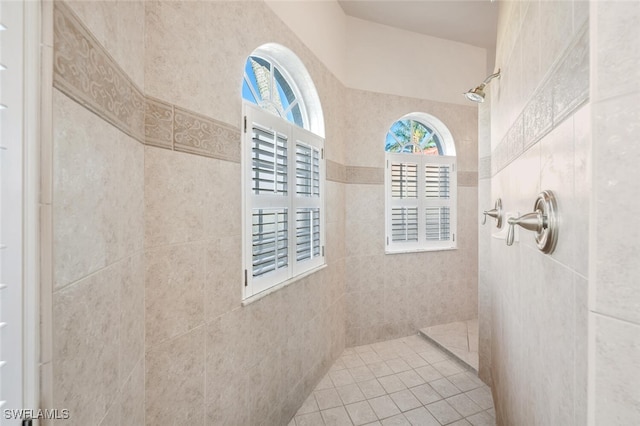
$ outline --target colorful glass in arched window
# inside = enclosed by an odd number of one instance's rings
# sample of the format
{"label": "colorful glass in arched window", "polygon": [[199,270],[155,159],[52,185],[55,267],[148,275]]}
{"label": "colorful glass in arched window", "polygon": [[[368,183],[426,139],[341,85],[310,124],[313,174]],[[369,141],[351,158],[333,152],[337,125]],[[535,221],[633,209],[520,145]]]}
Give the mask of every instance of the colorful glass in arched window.
{"label": "colorful glass in arched window", "polygon": [[258,56],[250,56],[245,65],[242,95],[244,99],[259,106],[277,116],[282,118],[303,128],[308,128],[308,122],[304,106],[300,100],[301,96],[293,81],[282,68],[272,61]]}
{"label": "colorful glass in arched window", "polygon": [[428,155],[444,155],[441,139],[437,132],[431,127],[417,120],[405,118],[397,121],[391,126],[386,136],[385,151],[392,153],[406,153]]}

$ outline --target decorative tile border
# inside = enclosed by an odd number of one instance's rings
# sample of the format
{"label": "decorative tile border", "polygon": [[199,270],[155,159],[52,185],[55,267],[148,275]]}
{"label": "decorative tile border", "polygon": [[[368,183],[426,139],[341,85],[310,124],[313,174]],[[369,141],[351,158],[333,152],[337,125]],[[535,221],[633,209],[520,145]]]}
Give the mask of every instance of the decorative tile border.
{"label": "decorative tile border", "polygon": [[146,98],[145,119],[145,143],[151,145],[164,148],[173,149],[173,134],[174,112],[174,106],[159,100],[148,97]]}
{"label": "decorative tile border", "polygon": [[326,179],[330,181],[338,182],[343,183],[347,183],[347,179],[346,168],[345,166],[339,163],[335,162],[331,160],[326,160]]}
{"label": "decorative tile border", "polygon": [[221,122],[175,106],[174,111],[173,134],[174,150],[236,162],[240,162],[241,133],[239,129]]}
{"label": "decorative tile border", "polygon": [[[587,21],[563,55],[556,63],[502,140],[492,153],[490,163],[492,177],[517,158],[526,150],[540,140],[559,124],[585,103],[589,98],[589,27]],[[479,178],[483,178],[484,169]]]}
{"label": "decorative tile border", "polygon": [[350,166],[346,166],[346,182],[350,184],[384,184],[384,168],[368,167]]}
{"label": "decorative tile border", "polygon": [[[384,168],[353,166],[345,166],[339,163],[329,160],[326,161],[327,180],[332,181],[349,184],[369,184],[384,185]],[[469,187],[478,187],[478,172],[460,171],[457,176],[458,186]]]}
{"label": "decorative tile border", "polygon": [[54,86],[70,97],[122,131],[144,144],[240,163],[240,129],[233,126],[151,97],[146,97],[84,25],[64,1],[55,1],[54,6]]}
{"label": "decorative tile border", "polygon": [[145,106],[144,95],[128,77],[109,54],[83,25],[66,3],[57,0],[54,4],[54,62],[53,83],[55,87],[105,120],[140,142],[144,142],[144,122]]}
{"label": "decorative tile border", "polygon": [[457,186],[462,187],[478,187],[478,172],[471,172],[459,171],[457,174]]}

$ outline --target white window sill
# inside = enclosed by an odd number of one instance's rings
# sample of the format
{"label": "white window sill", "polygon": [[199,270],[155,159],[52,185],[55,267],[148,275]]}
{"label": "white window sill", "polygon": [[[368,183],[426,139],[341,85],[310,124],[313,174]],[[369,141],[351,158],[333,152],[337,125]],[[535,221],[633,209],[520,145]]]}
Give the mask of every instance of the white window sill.
{"label": "white window sill", "polygon": [[286,281],[280,283],[261,292],[254,295],[248,297],[242,301],[241,306],[246,306],[259,300],[281,289],[286,287],[319,271],[327,267],[326,263],[322,265],[300,274]]}
{"label": "white window sill", "polygon": [[397,250],[389,249],[385,250],[385,254],[391,255],[394,254],[415,253],[426,252],[445,251],[458,250],[457,246],[455,247],[430,248],[414,249],[395,249]]}

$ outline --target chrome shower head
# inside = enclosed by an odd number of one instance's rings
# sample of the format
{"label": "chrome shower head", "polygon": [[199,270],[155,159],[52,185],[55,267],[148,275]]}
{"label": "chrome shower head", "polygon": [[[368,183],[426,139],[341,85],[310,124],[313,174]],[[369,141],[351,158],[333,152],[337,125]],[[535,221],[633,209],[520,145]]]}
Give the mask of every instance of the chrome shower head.
{"label": "chrome shower head", "polygon": [[493,78],[500,77],[500,68],[496,73],[492,74],[485,79],[481,84],[474,89],[471,89],[464,94],[466,98],[474,102],[480,103],[484,102],[485,95],[484,90],[486,86]]}
{"label": "chrome shower head", "polygon": [[484,102],[485,94],[483,90],[485,86],[485,84],[481,84],[481,85],[475,88],[476,89],[471,89],[465,93],[463,94],[467,97],[466,98],[474,102],[480,103]]}

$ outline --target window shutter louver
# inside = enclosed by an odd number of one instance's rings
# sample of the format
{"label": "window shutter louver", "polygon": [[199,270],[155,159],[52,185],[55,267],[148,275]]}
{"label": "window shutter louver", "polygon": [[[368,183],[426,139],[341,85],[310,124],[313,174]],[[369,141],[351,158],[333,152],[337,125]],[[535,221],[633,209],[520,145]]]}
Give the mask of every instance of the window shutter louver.
{"label": "window shutter louver", "polygon": [[391,222],[392,220],[392,241],[396,242],[401,241],[418,241],[418,208],[407,208],[401,207],[399,208],[393,208]]}
{"label": "window shutter louver", "polygon": [[253,256],[253,277],[260,276],[269,272],[284,268],[288,266],[288,214],[286,209],[276,210],[270,210],[256,209],[253,214],[252,250]]}
{"label": "window shutter louver", "polygon": [[296,146],[296,194],[300,196],[319,196],[320,190],[320,166],[319,162],[320,152],[319,150],[303,144],[298,143]]}
{"label": "window shutter louver", "polygon": [[450,211],[448,207],[437,207],[433,208],[427,208],[425,211],[425,231],[426,239],[430,241],[448,241],[450,238]]}
{"label": "window shutter louver", "polygon": [[450,165],[431,165],[427,164],[425,167],[425,196],[428,198],[437,198],[448,199],[449,197],[450,183]]}
{"label": "window shutter louver", "polygon": [[307,260],[320,255],[320,223],[319,225],[320,214],[319,209],[301,209],[297,211],[296,224],[296,260],[299,261]]}
{"label": "window shutter louver", "polygon": [[418,166],[417,164],[403,163],[392,163],[391,168],[392,197],[398,199],[413,198],[417,198]]}
{"label": "window shutter louver", "polygon": [[257,195],[267,193],[287,195],[287,139],[286,135],[278,134],[271,130],[261,127],[254,123],[252,127],[252,158],[253,192]]}

